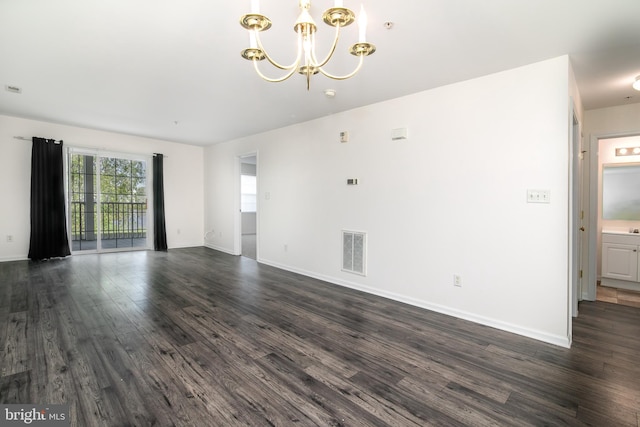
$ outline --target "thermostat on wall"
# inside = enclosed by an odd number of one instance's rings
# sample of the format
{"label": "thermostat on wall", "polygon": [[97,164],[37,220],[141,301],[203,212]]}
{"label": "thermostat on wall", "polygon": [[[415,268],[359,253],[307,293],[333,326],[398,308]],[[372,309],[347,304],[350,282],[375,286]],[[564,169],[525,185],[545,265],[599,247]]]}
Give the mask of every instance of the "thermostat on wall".
{"label": "thermostat on wall", "polygon": [[396,129],[392,129],[391,134],[391,139],[394,141],[401,140],[405,140],[409,137],[408,136],[407,128],[400,128]]}
{"label": "thermostat on wall", "polygon": [[348,131],[344,131],[340,132],[340,142],[343,143],[347,143],[349,140],[349,135]]}
{"label": "thermostat on wall", "polygon": [[347,184],[350,185],[358,185],[358,179],[356,178],[349,178],[351,179],[347,179]]}

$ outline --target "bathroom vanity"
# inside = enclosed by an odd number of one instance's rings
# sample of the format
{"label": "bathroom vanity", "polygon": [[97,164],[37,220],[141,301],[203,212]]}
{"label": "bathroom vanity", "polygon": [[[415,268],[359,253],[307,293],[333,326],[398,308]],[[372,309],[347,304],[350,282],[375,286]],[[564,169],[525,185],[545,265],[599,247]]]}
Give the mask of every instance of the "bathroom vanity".
{"label": "bathroom vanity", "polygon": [[602,233],[602,264],[601,285],[631,290],[640,291],[640,233],[608,231]]}

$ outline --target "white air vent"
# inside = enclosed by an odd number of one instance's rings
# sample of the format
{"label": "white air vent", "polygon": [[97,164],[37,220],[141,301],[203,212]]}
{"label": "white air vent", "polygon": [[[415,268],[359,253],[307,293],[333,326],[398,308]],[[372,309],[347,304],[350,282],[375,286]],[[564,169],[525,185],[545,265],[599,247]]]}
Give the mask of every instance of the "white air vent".
{"label": "white air vent", "polygon": [[342,245],[343,249],[342,264],[342,270],[345,271],[366,276],[366,233],[362,232],[349,231],[343,230],[342,233]]}

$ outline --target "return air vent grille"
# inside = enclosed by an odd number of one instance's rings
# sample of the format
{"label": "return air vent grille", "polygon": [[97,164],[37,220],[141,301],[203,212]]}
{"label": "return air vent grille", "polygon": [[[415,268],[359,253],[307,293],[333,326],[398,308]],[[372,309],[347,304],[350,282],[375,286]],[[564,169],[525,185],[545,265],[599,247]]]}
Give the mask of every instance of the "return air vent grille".
{"label": "return air vent grille", "polygon": [[348,272],[362,275],[366,275],[366,233],[362,232],[349,231],[343,230],[342,233],[342,270]]}

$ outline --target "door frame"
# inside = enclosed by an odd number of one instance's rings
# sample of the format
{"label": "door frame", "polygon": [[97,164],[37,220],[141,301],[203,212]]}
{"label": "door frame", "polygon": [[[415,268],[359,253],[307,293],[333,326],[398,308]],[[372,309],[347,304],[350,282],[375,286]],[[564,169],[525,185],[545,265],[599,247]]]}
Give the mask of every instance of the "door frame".
{"label": "door frame", "polygon": [[[571,198],[569,206],[570,218],[570,247],[569,308],[570,317],[578,317],[578,304],[582,297],[583,277],[582,270],[582,259],[581,254],[584,247],[583,206],[582,188],[583,180],[583,159],[581,125],[576,111],[575,106],[572,101],[570,120],[570,174]],[[571,334],[571,322],[568,327]]]}

